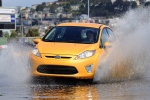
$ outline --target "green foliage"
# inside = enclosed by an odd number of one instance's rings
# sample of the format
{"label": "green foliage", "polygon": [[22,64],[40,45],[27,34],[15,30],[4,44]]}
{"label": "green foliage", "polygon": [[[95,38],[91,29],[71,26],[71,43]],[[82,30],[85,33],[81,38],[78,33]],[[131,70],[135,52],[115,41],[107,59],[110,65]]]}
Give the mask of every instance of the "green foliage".
{"label": "green foliage", "polygon": [[0,6],[2,6],[2,0],[0,0]]}
{"label": "green foliage", "polygon": [[137,8],[137,3],[134,1],[130,2],[132,3],[131,6],[132,9]]}
{"label": "green foliage", "polygon": [[39,36],[39,34],[38,29],[31,29],[31,27],[28,31],[27,35],[25,36],[28,37],[35,37]]}
{"label": "green foliage", "polygon": [[43,2],[42,5],[45,6],[46,6],[46,2]]}
{"label": "green foliage", "polygon": [[73,16],[77,17],[78,16],[81,14],[79,11],[74,11],[72,12]]}
{"label": "green foliage", "polygon": [[150,1],[149,1],[145,3],[144,6],[150,6]]}
{"label": "green foliage", "polygon": [[79,2],[82,0],[68,0],[66,1],[71,3],[70,4],[74,5],[79,4]]}
{"label": "green foliage", "polygon": [[17,34],[15,30],[12,30],[11,33],[10,37],[14,38],[18,35]]}
{"label": "green foliage", "polygon": [[43,11],[44,7],[47,7],[43,4],[40,5],[39,4],[36,8],[36,11]]}
{"label": "green foliage", "polygon": [[51,13],[55,13],[55,11],[58,6],[56,3],[52,3],[54,4],[50,5],[50,11]]}
{"label": "green foliage", "polygon": [[65,12],[70,12],[71,10],[71,6],[69,2],[66,2],[64,6],[65,7],[63,7]]}
{"label": "green foliage", "polygon": [[[106,17],[110,16],[110,17],[115,15],[119,15],[124,13],[130,9],[133,9],[137,7],[137,3],[135,1],[131,1],[117,0],[113,3],[112,4],[111,0],[94,0],[91,2],[95,3],[91,6],[90,7],[90,16],[101,16]],[[86,9],[88,8],[83,8]],[[95,5],[96,3],[96,7]]]}
{"label": "green foliage", "polygon": [[4,35],[5,38],[9,38],[10,37],[8,32],[5,32]]}
{"label": "green foliage", "polygon": [[[94,17],[98,16],[109,17],[117,15],[123,14],[130,9],[132,9],[137,8],[137,3],[135,1],[119,0],[114,0],[116,1],[112,3],[112,0],[89,0],[90,6],[90,17],[91,17],[95,16]],[[88,12],[87,13],[88,5],[88,0],[56,0],[61,3],[59,4],[58,5],[55,1],[53,4],[49,5],[50,9],[51,14],[52,13],[56,13],[56,9],[59,7],[63,7],[64,8],[64,12],[69,13],[71,12],[73,15],[74,16],[79,16],[81,14],[87,14]],[[77,12],[71,10],[71,6],[76,4],[80,5],[79,10],[80,11],[75,11]],[[38,11],[40,10],[41,12],[46,5],[44,4],[46,3],[41,3],[43,4],[37,6],[36,10]],[[145,6],[146,6],[150,5],[150,3],[146,3]],[[60,19],[61,21],[61,17],[60,15]]]}
{"label": "green foliage", "polygon": [[82,0],[58,0],[58,2],[68,2],[73,5],[80,4],[78,3]]}
{"label": "green foliage", "polygon": [[83,5],[85,4],[81,4],[79,8],[79,12],[81,12],[81,14],[86,14],[87,12],[87,7],[85,6]]}

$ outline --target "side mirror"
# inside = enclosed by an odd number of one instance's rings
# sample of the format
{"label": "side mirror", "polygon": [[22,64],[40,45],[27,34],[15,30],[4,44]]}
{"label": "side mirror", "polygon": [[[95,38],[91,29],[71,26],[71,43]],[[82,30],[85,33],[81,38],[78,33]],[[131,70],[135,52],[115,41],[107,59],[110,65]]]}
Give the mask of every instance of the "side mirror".
{"label": "side mirror", "polygon": [[105,42],[104,44],[104,48],[108,48],[112,47],[112,44],[109,42]]}
{"label": "side mirror", "polygon": [[37,44],[42,40],[40,39],[34,39],[33,43],[34,42],[36,44]]}

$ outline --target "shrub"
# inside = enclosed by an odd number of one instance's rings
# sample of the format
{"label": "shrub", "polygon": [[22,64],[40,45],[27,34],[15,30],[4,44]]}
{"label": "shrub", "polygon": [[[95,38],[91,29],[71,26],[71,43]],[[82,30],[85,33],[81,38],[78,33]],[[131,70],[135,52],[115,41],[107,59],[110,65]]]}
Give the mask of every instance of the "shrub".
{"label": "shrub", "polygon": [[38,29],[31,29],[31,27],[28,31],[27,35],[25,36],[28,37],[35,37],[39,36],[39,34]]}
{"label": "shrub", "polygon": [[10,37],[11,37],[15,38],[17,35],[17,34],[15,30],[12,30],[11,33]]}

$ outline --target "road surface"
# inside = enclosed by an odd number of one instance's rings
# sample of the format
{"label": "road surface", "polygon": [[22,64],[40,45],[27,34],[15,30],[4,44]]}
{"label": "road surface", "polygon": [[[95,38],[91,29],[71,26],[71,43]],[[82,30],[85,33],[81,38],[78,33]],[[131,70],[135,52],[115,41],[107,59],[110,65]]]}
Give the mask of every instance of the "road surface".
{"label": "road surface", "polygon": [[150,96],[150,76],[149,78],[150,73],[148,72],[147,71],[146,75],[139,79],[135,79],[120,81],[119,82],[115,81],[112,82],[110,81],[103,82],[93,83],[87,81],[71,79],[64,79],[48,78],[47,80],[41,79],[41,81],[33,82],[29,79],[31,78],[29,72],[30,72],[29,59],[28,60],[29,53],[32,49],[34,47],[28,45],[19,43],[19,42],[15,40],[8,44],[8,48],[1,51],[0,56],[0,100],[149,100]]}

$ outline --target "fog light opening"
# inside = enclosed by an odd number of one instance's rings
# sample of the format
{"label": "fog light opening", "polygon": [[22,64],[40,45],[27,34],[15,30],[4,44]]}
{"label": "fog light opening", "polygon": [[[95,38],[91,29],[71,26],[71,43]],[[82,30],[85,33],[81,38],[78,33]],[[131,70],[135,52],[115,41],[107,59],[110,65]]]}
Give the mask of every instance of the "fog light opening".
{"label": "fog light opening", "polygon": [[91,65],[93,64],[89,65],[85,67],[87,72],[90,73],[92,72],[93,65]]}

